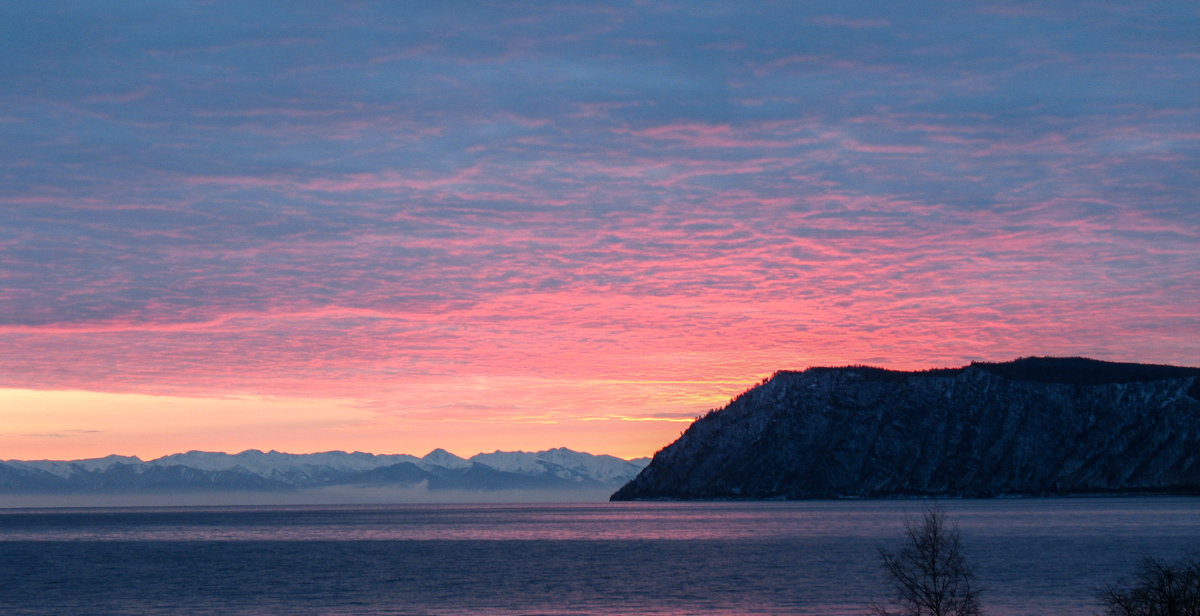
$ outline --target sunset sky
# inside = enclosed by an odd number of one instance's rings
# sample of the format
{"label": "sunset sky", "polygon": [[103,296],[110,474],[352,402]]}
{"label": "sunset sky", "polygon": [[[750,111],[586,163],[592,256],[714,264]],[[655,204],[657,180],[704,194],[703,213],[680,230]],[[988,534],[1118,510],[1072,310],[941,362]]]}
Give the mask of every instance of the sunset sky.
{"label": "sunset sky", "polygon": [[185,450],[360,451],[422,454],[438,446],[457,453],[558,447],[629,457],[653,454],[702,414],[778,370],[853,363],[915,369],[1047,354],[1200,366],[1200,5],[1194,2],[543,2],[156,2],[0,2],[0,459],[72,459],[117,453],[150,458]]}

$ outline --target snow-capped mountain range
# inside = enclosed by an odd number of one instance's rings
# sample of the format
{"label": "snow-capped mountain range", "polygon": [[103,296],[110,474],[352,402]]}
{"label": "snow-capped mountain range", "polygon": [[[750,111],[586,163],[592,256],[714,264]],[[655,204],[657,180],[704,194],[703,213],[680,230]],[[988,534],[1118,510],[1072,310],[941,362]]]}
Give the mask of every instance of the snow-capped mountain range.
{"label": "snow-capped mountain range", "polygon": [[428,490],[578,490],[615,489],[633,478],[649,462],[648,458],[629,460],[560,448],[537,452],[492,452],[463,458],[439,448],[422,457],[403,454],[386,455],[336,451],[306,454],[251,450],[235,454],[196,451],[174,454],[147,461],[131,456],[113,455],[101,458],[66,461],[43,460],[33,461],[9,460],[0,462],[0,493],[73,493],[220,490],[245,490],[266,491],[337,486],[419,486]]}

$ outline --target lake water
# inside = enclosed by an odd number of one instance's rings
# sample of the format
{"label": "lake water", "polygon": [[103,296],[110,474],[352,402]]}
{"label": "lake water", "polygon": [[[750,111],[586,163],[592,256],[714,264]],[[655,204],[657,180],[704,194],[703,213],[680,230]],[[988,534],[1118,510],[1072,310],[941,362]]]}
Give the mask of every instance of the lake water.
{"label": "lake water", "polygon": [[[544,505],[433,505],[350,507],[0,510],[0,615],[202,614],[439,615],[623,615],[864,614],[872,602],[886,602],[890,595],[878,561],[877,548],[900,546],[905,516],[920,518],[922,501],[823,501],[819,502],[619,503]],[[1170,559],[1200,550],[1200,498],[1140,497],[942,501],[938,505],[960,529],[966,555],[989,590],[982,599],[989,615],[1098,614],[1097,590],[1130,574],[1143,553]]]}

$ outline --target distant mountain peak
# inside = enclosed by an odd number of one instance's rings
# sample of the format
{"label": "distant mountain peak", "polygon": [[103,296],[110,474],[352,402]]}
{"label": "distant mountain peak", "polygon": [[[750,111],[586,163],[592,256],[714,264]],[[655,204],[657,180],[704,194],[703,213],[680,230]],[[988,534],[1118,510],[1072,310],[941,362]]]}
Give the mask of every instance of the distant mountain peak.
{"label": "distant mountain peak", "polygon": [[471,462],[463,458],[449,452],[442,448],[438,448],[431,451],[420,459],[422,462],[439,466],[453,468],[462,468],[469,467]]}

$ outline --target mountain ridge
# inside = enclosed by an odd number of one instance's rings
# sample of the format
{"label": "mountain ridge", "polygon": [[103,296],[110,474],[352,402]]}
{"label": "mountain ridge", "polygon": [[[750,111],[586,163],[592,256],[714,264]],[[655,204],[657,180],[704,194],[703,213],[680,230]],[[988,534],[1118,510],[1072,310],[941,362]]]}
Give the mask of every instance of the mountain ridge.
{"label": "mountain ridge", "polygon": [[611,496],[613,500],[653,499],[804,498],[1037,495],[1158,491],[1200,493],[1200,368],[1100,361],[1086,358],[1027,357],[1012,361],[917,371],[895,371],[867,366],[817,367],[801,371],[781,371],[733,399],[727,406],[700,417],[673,443],[659,451],[639,475]]}
{"label": "mountain ridge", "polygon": [[120,493],[170,490],[193,491],[279,491],[340,486],[392,486],[421,487],[428,490],[577,490],[614,488],[631,479],[649,459],[628,460],[559,448],[537,452],[497,452],[462,458],[439,448],[421,457],[404,454],[377,454],[337,451],[296,454],[251,449],[235,454],[199,451],[180,452],[145,461],[135,456],[114,455],[78,460],[0,460],[0,494],[60,493]]}

